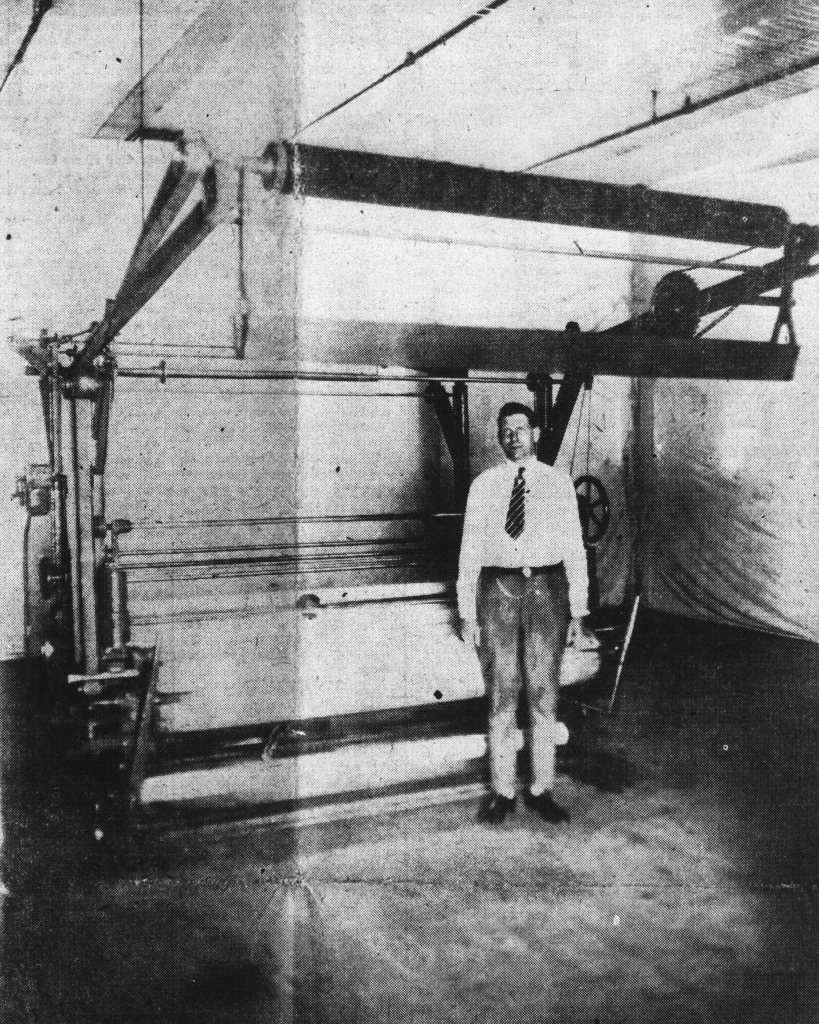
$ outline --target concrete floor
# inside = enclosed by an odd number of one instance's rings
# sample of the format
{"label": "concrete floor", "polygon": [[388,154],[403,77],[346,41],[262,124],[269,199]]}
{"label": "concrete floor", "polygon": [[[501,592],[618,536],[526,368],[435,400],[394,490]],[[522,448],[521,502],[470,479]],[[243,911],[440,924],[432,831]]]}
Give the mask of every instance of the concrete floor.
{"label": "concrete floor", "polygon": [[5,665],[0,696],[4,841],[3,876],[11,895],[0,899],[2,923],[0,1017],[4,1022],[391,1022],[719,1022],[819,1021],[819,861],[819,649],[806,643],[646,616],[638,630],[617,718],[589,723],[585,740],[598,754],[560,777],[557,796],[573,810],[572,823],[556,830],[521,810],[500,829],[477,825],[472,802],[281,833],[259,828],[149,838],[136,856],[107,854],[77,827],[36,697],[37,675]]}

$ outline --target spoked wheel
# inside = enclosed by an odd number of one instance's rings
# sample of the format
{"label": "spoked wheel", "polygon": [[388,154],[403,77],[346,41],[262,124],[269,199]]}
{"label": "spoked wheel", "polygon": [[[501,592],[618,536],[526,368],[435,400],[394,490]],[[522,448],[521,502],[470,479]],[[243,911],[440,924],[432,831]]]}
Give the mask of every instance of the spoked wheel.
{"label": "spoked wheel", "polygon": [[608,495],[601,481],[592,475],[584,475],[575,480],[575,488],[584,543],[589,547],[593,547],[601,541],[607,532],[611,519],[611,511]]}

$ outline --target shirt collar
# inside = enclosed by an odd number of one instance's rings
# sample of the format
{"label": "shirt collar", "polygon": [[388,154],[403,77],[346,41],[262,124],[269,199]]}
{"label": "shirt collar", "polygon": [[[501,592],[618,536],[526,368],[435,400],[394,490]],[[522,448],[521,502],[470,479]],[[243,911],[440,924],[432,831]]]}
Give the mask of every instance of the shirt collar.
{"label": "shirt collar", "polygon": [[505,462],[508,467],[516,472],[522,467],[528,470],[534,465],[538,463],[537,456],[533,454],[522,461],[518,462],[513,461],[506,458]]}

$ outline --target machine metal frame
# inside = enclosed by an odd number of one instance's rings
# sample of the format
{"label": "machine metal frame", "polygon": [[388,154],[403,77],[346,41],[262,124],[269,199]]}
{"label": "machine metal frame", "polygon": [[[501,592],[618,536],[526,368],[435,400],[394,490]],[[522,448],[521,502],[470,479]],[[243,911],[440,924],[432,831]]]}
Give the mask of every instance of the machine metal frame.
{"label": "machine metal frame", "polygon": [[[41,567],[42,588],[56,603],[60,636],[52,662],[57,675],[68,681],[75,709],[79,709],[84,748],[92,758],[112,758],[126,782],[131,810],[138,801],[137,780],[146,765],[158,653],[129,644],[126,597],[115,537],[127,526],[107,523],[104,485],[109,425],[117,371],[110,344],[217,224],[240,218],[243,173],[258,172],[268,190],[305,196],[651,234],[783,249],[782,256],[699,291],[701,316],[742,304],[770,305],[778,311],[770,343],[657,336],[650,312],[599,333],[581,334],[573,324],[565,331],[487,329],[433,325],[345,325],[347,335],[357,335],[346,360],[351,364],[408,366],[428,374],[427,397],[437,415],[454,467],[457,504],[464,507],[470,479],[468,393],[469,372],[519,369],[527,373],[542,434],[538,457],[554,463],[579,396],[595,375],[791,380],[798,355],[791,312],[794,281],[818,273],[819,228],[790,224],[784,211],[774,207],[441,163],[278,143],[241,170],[214,160],[200,147],[183,144],[171,161],[144,224],[119,292],[99,322],[73,337],[45,336],[20,348],[42,393],[50,462],[51,554]],[[245,368],[238,374],[299,378],[298,367]],[[337,375],[338,379],[370,379],[364,371]],[[124,371],[166,377],[165,364],[155,371]],[[307,348],[314,324],[303,331]],[[454,380],[451,398],[443,384]]]}

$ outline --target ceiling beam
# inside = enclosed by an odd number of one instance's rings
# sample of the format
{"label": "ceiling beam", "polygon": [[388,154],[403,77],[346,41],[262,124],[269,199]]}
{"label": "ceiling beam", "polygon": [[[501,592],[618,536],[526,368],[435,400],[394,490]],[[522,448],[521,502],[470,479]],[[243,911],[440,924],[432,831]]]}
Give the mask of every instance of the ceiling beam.
{"label": "ceiling beam", "polygon": [[[750,81],[740,83],[718,93],[692,102],[687,96],[680,107],[574,147],[557,153],[525,168],[529,171],[620,140],[636,133],[659,129],[670,121],[691,116],[718,104],[744,97],[749,92],[759,90],[802,75],[819,67],[819,57],[812,55],[785,68],[773,70]],[[784,98],[781,91],[772,91],[757,97],[750,107],[756,109],[768,103],[780,101]],[[728,116],[749,109],[749,103],[728,106],[722,116]],[[808,87],[796,84],[794,92],[808,91]],[[760,67],[765,55],[760,55]]]}
{"label": "ceiling beam", "polygon": [[790,221],[783,209],[768,205],[656,191],[640,186],[628,186],[502,171],[429,160],[280,143],[271,145],[255,168],[261,172],[265,187],[310,197],[380,205],[681,238],[752,247],[778,248],[783,245]]}
{"label": "ceiling beam", "polygon": [[558,331],[468,327],[433,324],[390,324],[367,322],[301,321],[299,327],[299,357],[306,362],[355,364],[374,366],[400,366],[441,373],[463,368],[486,372],[517,371],[583,377],[594,375],[644,377],[765,380],[786,381],[792,379],[798,353],[796,346],[747,341],[656,337],[633,334],[577,335]]}

